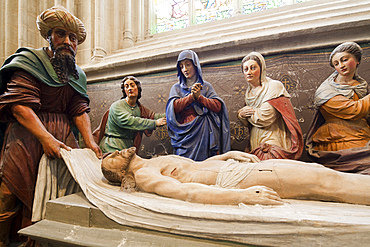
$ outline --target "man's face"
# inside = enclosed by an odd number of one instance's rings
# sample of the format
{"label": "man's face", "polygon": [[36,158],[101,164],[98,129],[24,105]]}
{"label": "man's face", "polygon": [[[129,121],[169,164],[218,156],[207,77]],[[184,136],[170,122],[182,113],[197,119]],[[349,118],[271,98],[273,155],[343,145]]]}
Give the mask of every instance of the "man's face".
{"label": "man's face", "polygon": [[125,81],[124,86],[125,94],[126,94],[128,98],[133,97],[138,97],[138,91],[139,91],[137,86],[135,82],[133,80],[129,79]]}
{"label": "man's face", "polygon": [[136,149],[135,147],[131,147],[131,148],[120,151],[117,150],[106,157],[102,160],[102,171],[104,175],[110,182],[117,183],[121,183],[126,175],[127,175],[128,169],[132,159],[135,154]]}
{"label": "man's face", "polygon": [[50,46],[47,52],[50,57],[50,61],[57,75],[60,82],[65,84],[69,82],[70,79],[69,76],[73,76],[75,79],[79,79],[79,74],[76,68],[75,59],[77,48],[78,43],[77,36],[74,32],[71,32],[64,28],[60,27],[55,27],[51,32],[48,39]]}
{"label": "man's face", "polygon": [[136,149],[133,147],[134,148],[124,149],[120,151],[117,150],[105,158],[108,159],[109,159],[110,167],[111,169],[124,170],[125,170],[131,161]]}
{"label": "man's face", "polygon": [[56,52],[58,48],[62,49],[61,52],[64,53],[71,53],[74,57],[77,51],[78,41],[76,33],[70,31],[62,27],[55,27],[52,31],[49,37],[49,41],[51,48],[54,53]]}

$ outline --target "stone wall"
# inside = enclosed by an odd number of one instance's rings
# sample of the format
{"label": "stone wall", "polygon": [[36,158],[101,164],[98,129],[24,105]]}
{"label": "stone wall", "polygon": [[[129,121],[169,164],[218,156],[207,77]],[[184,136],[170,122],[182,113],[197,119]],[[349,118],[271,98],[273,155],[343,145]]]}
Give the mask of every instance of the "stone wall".
{"label": "stone wall", "polygon": [[[283,53],[272,56],[265,56],[267,68],[267,75],[272,78],[282,81],[288,91],[291,95],[291,100],[294,107],[296,116],[301,126],[304,135],[306,134],[312,117],[314,112],[313,103],[313,99],[314,93],[317,88],[334,70],[329,64],[329,56],[334,47],[326,49],[315,49],[302,52],[288,53]],[[240,60],[221,63],[208,64],[203,67],[203,75],[204,79],[212,83],[217,93],[226,103],[229,113],[231,128],[231,139],[232,149],[237,150],[244,150],[249,136],[248,129],[241,124],[236,115],[238,110],[244,106],[244,98],[246,87],[246,82],[241,71]],[[164,112],[168,98],[170,89],[173,84],[177,82],[177,71],[174,70],[166,72],[149,74],[147,75],[137,76],[142,83],[143,89],[141,103],[155,112]],[[91,106],[92,110],[90,114],[93,128],[97,127],[101,117],[113,102],[119,99],[122,95],[120,87],[120,79],[102,83],[88,84],[88,92],[91,99]],[[163,152],[172,153],[172,149],[166,127],[161,127],[154,131],[152,136],[148,138],[144,136],[139,154],[143,156],[151,156]],[[370,43],[363,43],[363,60],[359,67],[359,73],[365,80],[370,81]],[[173,60],[173,66],[174,68],[177,60]],[[306,159],[304,155],[302,159]]]}

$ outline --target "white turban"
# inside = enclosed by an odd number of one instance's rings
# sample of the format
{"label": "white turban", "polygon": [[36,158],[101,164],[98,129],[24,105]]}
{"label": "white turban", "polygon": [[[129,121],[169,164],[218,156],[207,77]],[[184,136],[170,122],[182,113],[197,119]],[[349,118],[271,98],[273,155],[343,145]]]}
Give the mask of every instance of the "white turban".
{"label": "white turban", "polygon": [[84,42],[86,38],[86,31],[83,23],[76,17],[68,11],[68,10],[61,6],[55,6],[46,10],[38,16],[36,23],[41,35],[44,39],[48,39],[48,32],[55,27],[63,27],[67,29],[72,32],[76,33],[78,41],[78,45]]}

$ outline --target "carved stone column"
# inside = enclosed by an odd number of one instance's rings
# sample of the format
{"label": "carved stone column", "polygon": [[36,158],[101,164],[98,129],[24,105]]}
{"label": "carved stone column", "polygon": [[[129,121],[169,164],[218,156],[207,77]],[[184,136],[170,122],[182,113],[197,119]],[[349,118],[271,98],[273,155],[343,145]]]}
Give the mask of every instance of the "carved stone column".
{"label": "carved stone column", "polygon": [[18,47],[24,47],[28,45],[28,41],[27,43],[28,37],[28,16],[27,12],[28,8],[28,1],[26,0],[19,0],[18,3]]}
{"label": "carved stone column", "polygon": [[240,0],[235,0],[237,1],[233,1],[233,7],[234,11],[233,16],[236,16],[242,14],[242,1]]}
{"label": "carved stone column", "polygon": [[96,0],[95,3],[95,37],[94,35],[95,44],[94,48],[92,51],[93,53],[92,60],[100,60],[104,58],[107,54],[105,48],[105,37],[106,39],[105,30],[105,14],[104,12],[105,8],[104,4],[105,0]]}
{"label": "carved stone column", "polygon": [[69,13],[70,12],[76,15],[77,14],[75,10],[75,5],[74,0],[67,0],[66,3],[65,9],[66,7],[68,11],[69,9]]}
{"label": "carved stone column", "polygon": [[131,47],[135,44],[134,43],[132,32],[131,14],[132,10],[132,0],[126,0],[125,3],[125,15],[124,13],[125,18],[123,38],[123,47],[126,48]]}
{"label": "carved stone column", "polygon": [[137,33],[138,33],[137,37],[137,41],[140,41],[144,39],[145,35],[145,30],[144,25],[145,21],[144,19],[145,13],[145,9],[144,0],[138,0],[138,10],[139,10],[137,14],[138,14],[138,28]]}
{"label": "carved stone column", "polygon": [[4,48],[5,52],[5,57],[6,57],[14,53],[18,47],[17,34],[18,33],[14,30],[17,30],[17,14],[18,10],[17,9],[17,5],[11,0],[6,0],[5,3],[5,8],[2,13],[5,13],[4,34],[5,40],[4,44],[5,44]]}
{"label": "carved stone column", "polygon": [[[0,58],[1,64],[5,59],[5,37],[6,36],[0,37]],[[2,16],[0,16],[0,30],[4,30],[3,32],[5,36],[5,20],[5,15]],[[0,9],[3,9],[5,12],[5,1],[0,1]]]}
{"label": "carved stone column", "polygon": [[48,0],[40,0],[35,14],[36,15],[32,27],[35,30],[36,34],[36,47],[47,46],[49,45],[47,41],[41,36],[37,28],[36,24],[36,20],[37,16],[41,14],[42,12],[51,7]]}
{"label": "carved stone column", "polygon": [[188,5],[188,10],[189,22],[189,26],[194,25],[195,25],[195,1],[193,0],[189,0]]}

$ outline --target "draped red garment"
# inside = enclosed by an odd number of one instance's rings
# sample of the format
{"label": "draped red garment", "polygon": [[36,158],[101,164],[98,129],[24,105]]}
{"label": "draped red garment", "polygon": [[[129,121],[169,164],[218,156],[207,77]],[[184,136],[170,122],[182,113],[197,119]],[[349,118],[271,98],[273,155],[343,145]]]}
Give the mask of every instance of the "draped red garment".
{"label": "draped red garment", "polygon": [[250,152],[260,158],[260,160],[275,159],[293,159],[297,160],[301,157],[303,150],[303,140],[302,131],[294,113],[294,109],[289,99],[285,97],[279,97],[269,100],[268,103],[270,104],[281,114],[285,123],[287,127],[290,132],[291,140],[291,146],[290,150],[285,150],[278,146],[270,144],[262,143],[256,148]]}
{"label": "draped red garment", "polygon": [[[181,124],[187,123],[193,121],[198,115],[194,109],[193,107],[185,108],[195,101],[192,95],[190,93],[189,95],[183,98],[176,99],[174,102],[175,113],[179,113],[180,117],[177,121]],[[205,107],[214,112],[219,113],[221,110],[221,102],[216,99],[211,99],[207,98],[200,94],[199,99],[195,100]]]}

